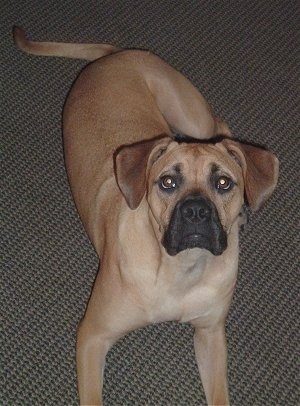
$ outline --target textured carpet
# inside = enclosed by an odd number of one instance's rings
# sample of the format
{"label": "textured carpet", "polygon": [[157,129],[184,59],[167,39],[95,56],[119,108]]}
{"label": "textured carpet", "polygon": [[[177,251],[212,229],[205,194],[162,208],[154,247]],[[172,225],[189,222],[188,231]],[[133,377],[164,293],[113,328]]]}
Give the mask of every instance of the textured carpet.
{"label": "textured carpet", "polygon": [[[125,47],[146,48],[158,54],[190,78],[204,94],[219,115],[226,119],[235,135],[243,139],[265,145],[276,153],[281,163],[279,184],[275,194],[262,212],[250,216],[250,223],[241,237],[241,254],[239,280],[227,324],[229,355],[229,374],[231,401],[235,406],[272,405],[300,405],[299,384],[299,270],[297,263],[299,252],[299,108],[297,58],[297,36],[299,32],[299,11],[296,0],[235,0],[94,1],[56,0],[52,1],[24,0],[15,2],[4,0],[1,4],[0,22],[1,40],[1,135],[1,286],[0,405],[74,405],[78,403],[74,359],[75,331],[86,305],[97,268],[97,259],[78,218],[70,194],[64,169],[61,136],[61,111],[68,89],[84,63],[79,61],[28,56],[14,48],[10,29],[15,23],[23,26],[34,39],[51,40],[108,42]],[[115,345],[108,356],[105,374],[105,405],[202,405],[205,401],[193,353],[191,326],[165,323],[134,332]]]}

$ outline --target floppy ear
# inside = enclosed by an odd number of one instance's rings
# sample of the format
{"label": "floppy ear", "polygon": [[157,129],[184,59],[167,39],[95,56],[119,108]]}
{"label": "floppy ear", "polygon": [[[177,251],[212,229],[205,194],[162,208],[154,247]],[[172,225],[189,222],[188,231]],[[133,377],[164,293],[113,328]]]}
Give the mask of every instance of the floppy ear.
{"label": "floppy ear", "polygon": [[255,211],[262,207],[262,206],[271,195],[273,192],[277,184],[279,168],[279,162],[276,156],[271,152],[260,147],[241,143],[228,139],[222,140],[222,142],[230,153],[238,162],[242,168],[245,186],[245,193],[247,202],[251,209]]}
{"label": "floppy ear", "polygon": [[153,163],[164,151],[171,140],[171,138],[166,136],[160,136],[155,138],[148,140],[128,145],[122,146],[117,150],[114,156],[115,172],[117,183],[130,209],[136,209],[139,205],[146,191],[147,174],[147,166],[150,155],[153,153],[152,158]]}

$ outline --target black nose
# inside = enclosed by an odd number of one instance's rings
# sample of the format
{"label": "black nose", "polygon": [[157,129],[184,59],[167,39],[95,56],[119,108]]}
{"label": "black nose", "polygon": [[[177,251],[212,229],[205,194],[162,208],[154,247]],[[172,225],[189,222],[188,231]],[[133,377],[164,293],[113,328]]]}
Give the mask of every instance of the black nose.
{"label": "black nose", "polygon": [[181,203],[183,204],[182,205],[180,209],[181,214],[183,219],[191,223],[200,223],[210,218],[211,216],[211,208],[210,206],[205,199],[198,197],[194,197],[196,198],[190,198]]}

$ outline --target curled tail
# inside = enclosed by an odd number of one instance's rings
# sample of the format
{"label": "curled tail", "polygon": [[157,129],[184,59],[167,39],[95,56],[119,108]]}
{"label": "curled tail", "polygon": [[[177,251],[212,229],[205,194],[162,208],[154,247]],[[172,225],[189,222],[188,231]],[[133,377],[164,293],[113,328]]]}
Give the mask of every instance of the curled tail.
{"label": "curled tail", "polygon": [[27,53],[45,56],[55,56],[92,61],[104,56],[115,53],[123,49],[107,44],[72,43],[52,42],[39,42],[28,40],[26,36],[25,32],[22,28],[15,26],[13,29],[14,42],[18,48]]}

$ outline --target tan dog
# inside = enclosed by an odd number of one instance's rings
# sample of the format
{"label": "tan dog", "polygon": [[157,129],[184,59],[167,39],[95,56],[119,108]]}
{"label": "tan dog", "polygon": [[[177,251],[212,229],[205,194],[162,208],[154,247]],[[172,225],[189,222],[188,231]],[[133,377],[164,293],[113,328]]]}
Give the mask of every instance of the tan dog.
{"label": "tan dog", "polygon": [[179,142],[173,139],[170,127],[197,139],[207,139],[219,134],[230,134],[226,125],[216,118],[200,93],[178,72],[149,52],[120,50],[111,46],[82,44],[34,43],[27,40],[22,30],[15,29],[15,40],[20,48],[30,53],[95,59],[110,54],[88,65],[78,77],[67,99],[63,119],[66,166],[73,195],[79,212],[88,234],[101,260],[101,270],[98,274],[85,315],[78,329],[77,352],[78,384],[81,404],[101,404],[101,391],[106,353],[118,339],[130,331],[148,324],[172,320],[191,322],[195,329],[195,351],[208,405],[229,404],[227,381],[227,357],[224,324],[235,285],[238,265],[238,245],[239,217],[246,195],[246,202],[256,211],[270,196],[276,185],[278,173],[278,162],[273,154],[261,148],[242,144],[231,139]]}

